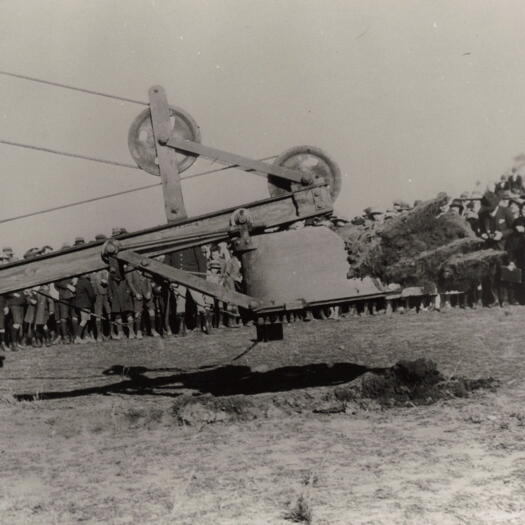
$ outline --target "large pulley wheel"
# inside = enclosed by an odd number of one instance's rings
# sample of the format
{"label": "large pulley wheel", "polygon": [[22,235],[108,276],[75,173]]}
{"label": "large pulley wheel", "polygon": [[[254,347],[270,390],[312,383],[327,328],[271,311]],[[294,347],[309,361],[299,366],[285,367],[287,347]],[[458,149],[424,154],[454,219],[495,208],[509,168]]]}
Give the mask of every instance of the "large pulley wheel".
{"label": "large pulley wheel", "polygon": [[[296,146],[284,152],[275,159],[274,164],[284,167],[308,173],[314,176],[316,180],[322,179],[329,186],[332,202],[334,202],[339,194],[341,189],[341,172],[339,166],[323,151],[319,148],[310,146]],[[304,187],[300,183],[296,183],[273,175],[268,175],[268,184],[269,192],[272,197],[276,197],[291,192],[300,190]]]}
{"label": "large pulley wheel", "polygon": [[[130,127],[128,135],[128,145],[130,153],[132,157],[140,168],[153,175],[160,176],[160,172],[157,155],[155,141],[151,119],[150,109],[148,107],[137,116]],[[178,139],[201,142],[200,128],[190,114],[180,108],[173,106],[169,106],[170,122],[173,135]],[[187,153],[177,152],[176,156],[177,160],[178,171],[182,172],[189,168],[195,161],[198,156]]]}

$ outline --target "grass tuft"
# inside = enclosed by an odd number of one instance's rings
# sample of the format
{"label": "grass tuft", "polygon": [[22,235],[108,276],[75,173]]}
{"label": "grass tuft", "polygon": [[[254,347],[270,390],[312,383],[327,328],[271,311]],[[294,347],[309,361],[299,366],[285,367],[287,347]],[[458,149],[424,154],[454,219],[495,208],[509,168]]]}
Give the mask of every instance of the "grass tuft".
{"label": "grass tuft", "polygon": [[294,506],[285,514],[284,519],[297,523],[301,523],[312,524],[312,511],[311,506],[307,498],[303,493],[298,498]]}

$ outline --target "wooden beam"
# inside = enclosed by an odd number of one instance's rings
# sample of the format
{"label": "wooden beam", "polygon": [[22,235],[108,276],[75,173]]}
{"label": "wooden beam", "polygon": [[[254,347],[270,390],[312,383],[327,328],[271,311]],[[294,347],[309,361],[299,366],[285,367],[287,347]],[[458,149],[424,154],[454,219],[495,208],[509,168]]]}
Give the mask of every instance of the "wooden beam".
{"label": "wooden beam", "polygon": [[[150,242],[155,245],[151,252],[158,250],[158,243],[173,242],[174,236],[179,232],[184,239],[188,239],[193,234],[198,235],[204,231],[211,232],[215,230],[224,232],[228,230],[232,213],[240,207],[248,209],[255,223],[263,223],[269,228],[328,213],[332,211],[331,203],[327,202],[322,205],[314,199],[313,190],[303,190],[297,193],[250,203],[240,206],[184,220],[179,223],[152,228],[119,236],[122,249],[133,249],[137,244]],[[14,262],[0,267],[0,294],[20,290],[103,269],[108,265],[101,259],[102,246],[104,242],[100,241],[87,244],[79,247],[58,251],[32,259]],[[228,234],[223,232],[223,239],[228,239]]]}
{"label": "wooden beam", "polygon": [[312,176],[308,173],[290,169],[273,164],[270,164],[214,148],[195,142],[172,137],[165,144],[172,148],[199,155],[226,165],[236,165],[241,169],[248,171],[253,171],[257,174],[262,176],[273,175],[301,184],[313,184]]}
{"label": "wooden beam", "polygon": [[128,264],[141,271],[154,276],[160,276],[169,281],[174,282],[216,298],[221,301],[234,304],[246,309],[254,309],[260,304],[256,299],[247,295],[226,289],[218,284],[211,282],[187,272],[173,267],[150,258],[141,255],[129,250],[126,251],[120,252],[113,256],[118,260]]}
{"label": "wooden beam", "polygon": [[177,162],[177,154],[175,150],[162,144],[171,134],[169,107],[165,91],[161,86],[152,86],[149,91],[150,110],[156,149],[162,184],[165,211],[168,222],[179,221],[187,217],[183,196],[180,177]]}

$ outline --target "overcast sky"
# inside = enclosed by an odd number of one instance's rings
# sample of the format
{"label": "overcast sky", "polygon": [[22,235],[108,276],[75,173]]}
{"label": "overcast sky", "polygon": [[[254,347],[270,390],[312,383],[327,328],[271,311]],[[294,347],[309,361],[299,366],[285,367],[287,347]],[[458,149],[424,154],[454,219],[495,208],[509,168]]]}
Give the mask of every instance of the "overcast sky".
{"label": "overcast sky", "polygon": [[[394,198],[429,198],[442,190],[454,195],[499,177],[517,154],[525,151],[525,2],[496,0],[384,1],[356,0],[89,0],[0,0],[0,69],[146,101],[150,85],[163,84],[170,102],[190,112],[199,124],[205,144],[256,158],[277,154],[295,145],[306,144],[322,147],[340,164],[344,177],[342,192],[334,207],[349,217],[371,204],[385,209]],[[141,106],[0,76],[0,138],[131,163],[126,132]],[[1,193],[0,219],[157,181],[148,173],[0,145]],[[48,243],[57,248],[79,234],[91,239],[98,232],[108,234],[117,224],[131,231],[165,222],[160,187],[149,190],[11,223],[0,225],[0,245],[11,245],[18,251]],[[266,182],[257,176],[232,171],[186,181],[183,188],[189,214],[198,214],[267,197]],[[200,159],[185,175],[209,168],[209,162]]]}

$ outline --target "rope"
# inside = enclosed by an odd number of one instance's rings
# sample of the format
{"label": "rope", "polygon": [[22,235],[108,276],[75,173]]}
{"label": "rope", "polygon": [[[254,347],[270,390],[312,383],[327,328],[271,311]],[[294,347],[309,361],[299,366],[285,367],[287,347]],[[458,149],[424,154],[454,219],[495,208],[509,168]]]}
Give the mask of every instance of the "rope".
{"label": "rope", "polygon": [[135,169],[140,169],[137,165],[104,159],[99,158],[80,154],[66,152],[59,150],[26,144],[17,142],[0,139],[0,143],[2,144],[24,148],[33,150],[46,152],[68,157],[78,158],[91,161],[107,164],[123,167]]}
{"label": "rope", "polygon": [[90,94],[109,98],[131,103],[147,106],[148,104],[146,102],[128,98],[109,94],[92,90],[81,88],[76,87],[60,83],[49,81],[28,76],[9,72],[0,70],[0,75],[2,75],[44,84],[71,90]]}

